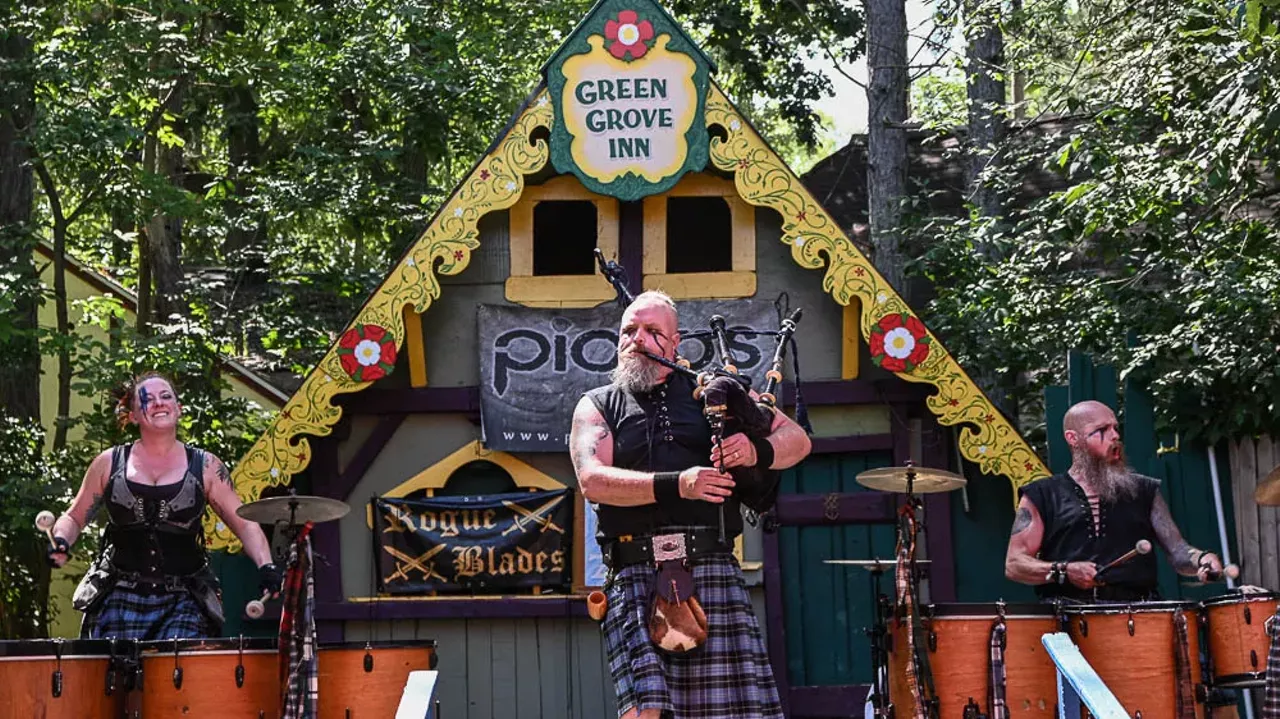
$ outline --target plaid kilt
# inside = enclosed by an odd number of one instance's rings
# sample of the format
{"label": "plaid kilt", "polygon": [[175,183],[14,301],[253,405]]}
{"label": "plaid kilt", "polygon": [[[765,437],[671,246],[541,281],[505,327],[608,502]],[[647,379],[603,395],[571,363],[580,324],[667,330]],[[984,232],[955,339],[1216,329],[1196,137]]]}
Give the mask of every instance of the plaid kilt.
{"label": "plaid kilt", "polygon": [[708,638],[703,646],[687,654],[670,654],[656,648],[649,639],[647,627],[650,598],[656,573],[652,565],[631,565],[618,571],[607,591],[608,605],[603,627],[609,664],[616,691],[620,716],[630,709],[659,709],[676,719],[781,719],[783,715],[776,685],[763,645],[758,625],[736,558],[728,554],[700,557],[693,566],[697,597],[707,616]]}
{"label": "plaid kilt", "polygon": [[99,604],[84,614],[80,637],[94,639],[110,638],[146,641],[180,638],[200,638],[209,636],[210,628],[205,615],[190,592],[185,589],[167,592],[140,592],[135,589],[118,584],[109,591]]}

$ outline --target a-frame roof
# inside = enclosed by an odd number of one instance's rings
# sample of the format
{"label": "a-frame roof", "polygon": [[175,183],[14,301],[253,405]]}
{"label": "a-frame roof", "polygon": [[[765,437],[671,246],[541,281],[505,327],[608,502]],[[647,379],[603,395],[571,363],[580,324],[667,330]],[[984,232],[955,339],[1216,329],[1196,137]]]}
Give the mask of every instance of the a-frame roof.
{"label": "a-frame roof", "polygon": [[[546,168],[551,151],[545,138],[553,123],[553,106],[544,82],[532,94],[492,146],[454,190],[419,239],[405,253],[256,443],[236,464],[232,477],[243,501],[256,500],[267,487],[285,484],[310,464],[309,437],[327,436],[343,413],[333,402],[335,395],[361,391],[372,385],[372,376],[350,358],[355,343],[370,339],[389,349],[401,350],[405,336],[403,310],[407,305],[424,314],[441,295],[437,273],[451,275],[464,271],[479,242],[478,222],[483,215],[513,206],[522,194],[526,178]],[[958,437],[959,452],[986,473],[1006,475],[1016,488],[1049,473],[1045,465],[896,291],[888,283],[713,81],[705,107],[705,125],[720,128],[710,142],[710,160],[718,170],[732,175],[739,196],[748,203],[773,209],[782,217],[782,243],[790,247],[793,260],[805,269],[825,269],[822,287],[839,305],[860,302],[862,336],[875,348],[873,336],[906,327],[928,351],[894,373],[906,381],[930,384],[937,390],[926,403],[942,425],[962,425]],[[236,548],[235,535],[209,518],[206,528],[211,546]]]}

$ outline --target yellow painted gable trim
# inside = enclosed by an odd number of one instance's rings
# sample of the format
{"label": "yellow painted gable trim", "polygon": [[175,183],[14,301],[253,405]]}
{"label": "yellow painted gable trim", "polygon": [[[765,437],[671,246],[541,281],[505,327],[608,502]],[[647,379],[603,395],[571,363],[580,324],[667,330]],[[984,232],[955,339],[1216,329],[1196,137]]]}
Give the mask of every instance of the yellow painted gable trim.
{"label": "yellow painted gable trim", "polygon": [[[563,490],[566,485],[506,452],[485,449],[478,439],[464,446],[380,496],[396,498],[405,497],[415,492],[425,490],[430,494],[445,487],[452,474],[467,463],[480,460],[489,461],[505,470],[512,478],[518,488],[533,490]],[[368,510],[367,517],[368,526],[372,527],[372,516]]]}
{"label": "yellow painted gable trim", "polygon": [[[711,161],[722,171],[733,172],[738,194],[748,202],[775,210],[782,216],[782,242],[791,247],[792,259],[802,267],[825,270],[823,287],[841,306],[860,301],[862,336],[868,341],[879,323],[894,314],[914,314],[903,298],[891,287],[805,187],[801,181],[770,148],[713,82],[707,99],[706,123],[724,128],[725,139],[713,136],[710,145]],[[934,334],[924,329],[931,349],[925,359],[911,370],[894,372],[906,381],[932,384],[938,391],[927,399],[927,405],[943,425],[963,424],[958,441],[961,454],[989,474],[1003,474],[1011,480],[1016,501],[1017,488],[1050,473],[1044,463],[994,406]]]}
{"label": "yellow painted gable trim", "polygon": [[861,303],[857,297],[853,297],[848,304],[844,306],[842,314],[842,379],[855,379],[859,376],[860,368],[860,331]]}

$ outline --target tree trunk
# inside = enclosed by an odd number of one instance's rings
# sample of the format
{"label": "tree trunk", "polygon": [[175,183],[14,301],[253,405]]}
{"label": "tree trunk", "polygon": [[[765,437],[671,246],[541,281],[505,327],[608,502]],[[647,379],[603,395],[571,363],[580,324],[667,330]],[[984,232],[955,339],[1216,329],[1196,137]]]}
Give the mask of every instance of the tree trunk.
{"label": "tree trunk", "polygon": [[973,0],[965,24],[968,47],[967,85],[969,134],[968,177],[973,203],[984,218],[999,218],[1003,213],[1002,202],[992,182],[983,182],[982,173],[989,169],[994,170],[998,159],[997,151],[1006,134],[1004,66],[1004,45],[1000,22],[1000,4],[988,1]]}
{"label": "tree trunk", "polygon": [[867,59],[869,71],[868,100],[868,188],[870,234],[876,268],[897,291],[905,293],[903,277],[904,259],[901,247],[901,227],[902,202],[906,192],[907,166],[907,136],[904,124],[907,118],[908,86],[906,43],[907,28],[904,0],[866,0],[867,38]]}
{"label": "tree trunk", "polygon": [[[155,321],[168,324],[172,315],[184,313],[183,279],[180,258],[181,236],[181,217],[166,214],[159,207],[148,223],[146,248],[154,289],[152,300]],[[182,147],[166,147],[153,137],[148,137],[148,146],[153,157],[154,173],[165,176],[174,186],[181,186]],[[183,92],[173,92],[168,95],[170,101],[165,111],[180,119]],[[182,136],[181,119],[175,121],[174,133]]]}
{"label": "tree trunk", "polygon": [[32,253],[35,240],[30,231],[33,196],[33,180],[26,134],[33,119],[34,87],[28,69],[32,45],[27,38],[14,34],[2,34],[0,38],[0,64],[13,68],[6,83],[0,85],[0,265],[17,276],[18,289],[12,323],[17,331],[5,344],[5,361],[0,364],[0,404],[9,414],[40,421],[40,352],[36,332],[38,321],[37,273]]}

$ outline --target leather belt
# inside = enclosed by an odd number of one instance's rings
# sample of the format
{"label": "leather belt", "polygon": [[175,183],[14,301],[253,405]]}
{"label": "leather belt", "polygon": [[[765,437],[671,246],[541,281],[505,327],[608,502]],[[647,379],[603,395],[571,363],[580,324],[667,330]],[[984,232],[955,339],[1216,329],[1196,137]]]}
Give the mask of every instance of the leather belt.
{"label": "leather belt", "polygon": [[621,536],[606,543],[603,554],[606,564],[612,568],[619,568],[639,564],[655,564],[655,549],[659,559],[671,559],[686,558],[691,560],[703,556],[715,554],[731,554],[732,547],[720,542],[718,529],[707,528],[666,533],[661,532],[640,537]]}

